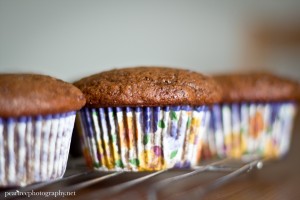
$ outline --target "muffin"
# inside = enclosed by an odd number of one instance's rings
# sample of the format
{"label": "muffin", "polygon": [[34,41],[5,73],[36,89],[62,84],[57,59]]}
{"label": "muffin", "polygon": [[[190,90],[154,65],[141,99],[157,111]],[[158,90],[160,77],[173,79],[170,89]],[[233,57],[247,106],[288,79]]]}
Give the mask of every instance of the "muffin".
{"label": "muffin", "polygon": [[116,69],[99,73],[79,80],[74,84],[82,91],[86,98],[86,105],[78,114],[77,121],[83,148],[83,152],[89,166],[98,170],[112,170],[145,171],[161,170],[176,167],[189,167],[196,164],[200,146],[199,141],[207,128],[206,115],[208,111],[208,106],[220,100],[220,92],[218,86],[210,77],[188,70],[164,67],[143,67]]}
{"label": "muffin", "polygon": [[71,136],[76,114],[75,111],[80,109],[85,103],[85,99],[81,91],[73,85],[48,76],[35,74],[0,74],[0,178],[0,187],[23,186],[33,183],[55,179],[62,177],[65,171],[68,155]]}
{"label": "muffin", "polygon": [[250,73],[243,73],[215,75],[214,78],[219,84],[222,90],[222,102],[211,107],[211,122],[207,138],[210,138],[205,153],[209,152],[209,156],[217,155],[220,157],[243,158],[252,158],[261,157],[267,159],[278,159],[282,157],[287,153],[289,148],[293,121],[296,111],[296,103],[299,99],[299,83],[267,72],[254,72]]}

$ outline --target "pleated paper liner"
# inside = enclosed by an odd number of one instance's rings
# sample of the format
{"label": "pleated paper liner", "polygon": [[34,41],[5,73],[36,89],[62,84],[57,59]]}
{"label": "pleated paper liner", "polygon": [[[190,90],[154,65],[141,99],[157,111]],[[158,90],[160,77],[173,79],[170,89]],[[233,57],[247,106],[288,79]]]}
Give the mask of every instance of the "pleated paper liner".
{"label": "pleated paper liner", "polygon": [[277,103],[243,103],[214,105],[211,109],[211,118],[209,129],[202,143],[203,146],[202,157],[228,157],[240,159],[249,157],[262,157],[266,159],[279,159],[287,153],[289,149],[293,123],[296,111],[296,104],[292,102],[279,102]]}
{"label": "pleated paper liner", "polygon": [[69,152],[71,137],[75,119],[75,112],[71,112],[61,114],[42,116],[29,117],[11,118],[0,118],[0,187],[20,186],[24,186],[32,183],[56,179],[62,177],[65,171]]}
{"label": "pleated paper liner", "polygon": [[176,167],[189,167],[197,164],[197,159],[200,146],[199,142],[207,127],[208,123],[205,122],[208,111],[206,106],[195,107],[187,106],[168,106],[164,107],[120,107],[98,108],[84,108],[78,113],[77,122],[80,128],[79,132],[82,140],[83,152],[89,166],[95,169],[102,170],[148,171],[159,170]]}

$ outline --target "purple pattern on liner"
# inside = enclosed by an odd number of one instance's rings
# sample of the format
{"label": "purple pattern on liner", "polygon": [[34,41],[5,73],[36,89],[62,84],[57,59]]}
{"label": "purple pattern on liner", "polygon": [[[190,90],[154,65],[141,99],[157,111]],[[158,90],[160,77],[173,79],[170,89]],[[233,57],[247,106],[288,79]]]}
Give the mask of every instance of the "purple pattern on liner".
{"label": "purple pattern on liner", "polygon": [[91,126],[88,126],[87,132],[89,137],[92,138],[94,133],[93,131],[92,124],[93,124],[91,120],[90,113],[89,115],[89,110],[88,109],[84,110],[85,112],[85,116],[86,124],[88,124]]}
{"label": "purple pattern on liner", "polygon": [[32,122],[32,118],[27,118],[27,122],[30,123]]}
{"label": "purple pattern on liner", "polygon": [[53,117],[50,115],[46,115],[44,118],[47,120],[51,119]]}
{"label": "purple pattern on liner", "polygon": [[25,123],[27,120],[27,118],[25,117],[20,117],[20,119],[19,117],[17,121],[21,123]]}
{"label": "purple pattern on liner", "polygon": [[42,120],[42,116],[38,116],[33,119],[36,121],[41,121]]}
{"label": "purple pattern on liner", "polygon": [[11,124],[15,122],[15,118],[7,118],[6,123]]}
{"label": "purple pattern on liner", "polygon": [[[95,110],[97,115],[99,116],[99,128],[101,131],[102,133],[103,131],[103,129],[102,120],[106,118],[105,112],[105,108],[99,108],[97,113],[97,110]],[[98,147],[97,149],[97,153],[98,159],[100,163],[99,164],[100,166],[104,164],[100,162],[103,160],[102,159],[102,155],[103,156],[99,150],[99,149]],[[102,145],[100,148],[103,148],[103,153],[106,153],[104,152],[105,150],[105,149]],[[100,134],[100,138],[103,139],[103,134]],[[104,122],[105,124],[105,121]]]}
{"label": "purple pattern on liner", "polygon": [[116,111],[118,112],[122,112],[122,107],[116,107]]}
{"label": "purple pattern on liner", "polygon": [[211,123],[212,121],[211,126],[213,127],[210,127],[214,130],[218,130],[222,129],[222,120],[221,107],[218,105],[213,105],[212,110],[212,118]]}
{"label": "purple pattern on liner", "polygon": [[66,113],[62,113],[61,116],[63,118],[70,116]]}
{"label": "purple pattern on liner", "polygon": [[[207,118],[205,117],[203,117],[201,123],[204,124],[206,123]],[[201,110],[206,112],[207,110],[208,109],[203,109]]]}
{"label": "purple pattern on liner", "polygon": [[51,119],[55,119],[68,117],[72,115],[74,115],[77,113],[74,111],[69,111],[71,112],[55,114],[44,115],[30,116],[23,116],[15,118],[11,117],[7,118],[0,118],[2,120],[6,123],[24,122],[26,122],[30,119],[34,119],[35,121],[39,121],[43,119],[47,120]]}
{"label": "purple pattern on liner", "polygon": [[161,147],[157,146],[154,146],[152,150],[153,150],[154,154],[157,156],[162,156],[162,151]]}
{"label": "purple pattern on liner", "polygon": [[125,107],[126,114],[127,113],[132,111],[132,108],[130,107]]}
{"label": "purple pattern on liner", "polygon": [[[111,128],[111,124],[109,122],[109,113],[112,112],[112,108],[110,107],[109,107],[105,109],[105,114],[106,124],[109,131]],[[110,141],[112,140],[111,136],[110,139],[109,137]]]}
{"label": "purple pattern on liner", "polygon": [[[59,119],[60,115],[58,114],[54,114],[53,117],[53,119]],[[73,114],[75,114],[74,112]]]}
{"label": "purple pattern on liner", "polygon": [[169,108],[173,111],[179,111],[180,110],[180,106],[172,106]]}
{"label": "purple pattern on liner", "polygon": [[188,161],[186,161],[182,163],[176,163],[174,166],[175,170],[176,168],[179,169],[190,169],[191,167],[191,163]]}
{"label": "purple pattern on liner", "polygon": [[[100,119],[99,117],[100,122],[99,123],[99,127],[102,133],[103,131],[103,125],[105,124],[107,127],[108,128],[110,127],[107,125],[107,121],[108,117],[106,113],[106,110],[108,109],[104,108],[99,108],[99,113]],[[100,134],[101,139],[103,139],[103,134]],[[97,149],[97,154],[101,156],[100,151],[99,153]],[[105,152],[105,147],[104,150]],[[100,157],[99,158],[100,160]]]}
{"label": "purple pattern on liner", "polygon": [[[106,110],[105,114],[106,113],[107,126],[110,131],[112,125],[109,123],[108,124],[109,120],[109,113],[112,113],[113,111],[114,110],[110,107],[109,106]],[[112,138],[110,137],[111,142],[112,140]]]}
{"label": "purple pattern on liner", "polygon": [[185,161],[182,165],[181,168],[190,168],[191,167],[191,163],[189,161]]}
{"label": "purple pattern on liner", "polygon": [[236,124],[240,122],[240,108],[239,104],[234,103],[234,104],[231,105],[232,113],[232,120],[231,122],[233,127],[234,125],[235,124]]}
{"label": "purple pattern on liner", "polygon": [[113,112],[113,108],[109,107],[107,109],[108,114],[109,113]]}
{"label": "purple pattern on liner", "polygon": [[279,111],[280,109],[281,103],[272,103],[271,106],[272,107],[271,114],[271,118],[270,122],[273,123],[274,123],[276,119],[278,116]]}
{"label": "purple pattern on liner", "polygon": [[198,112],[207,110],[206,106],[199,106],[194,108],[196,109],[194,110],[198,111]]}
{"label": "purple pattern on liner", "polygon": [[[68,149],[68,145],[71,139],[71,128],[69,125],[74,125],[75,112],[68,112],[70,113],[65,113],[49,115],[28,116],[24,116],[13,118],[0,118],[0,124],[3,126],[2,133],[7,141],[4,152],[4,156],[0,159],[0,163],[7,167],[8,173],[6,174],[2,174],[5,180],[0,183],[1,186],[25,186],[25,185],[37,182],[46,181],[62,177],[65,170],[65,166],[67,161]],[[64,137],[58,137],[51,141],[52,138],[56,136],[60,132]],[[70,119],[65,120],[64,117],[72,117],[72,120]],[[58,126],[59,123],[64,123],[67,125]],[[57,149],[60,154],[54,154]],[[54,167],[51,161],[51,160],[55,162]],[[14,136],[8,138],[7,135]],[[53,147],[54,143],[55,149],[48,147]],[[50,175],[48,170],[52,170]],[[60,122],[56,122],[57,118]],[[53,127],[58,127],[58,130]],[[62,143],[63,140],[66,143]]]}
{"label": "purple pattern on liner", "polygon": [[182,106],[181,109],[185,111],[191,111],[192,109],[192,107],[190,106]]}
{"label": "purple pattern on liner", "polygon": [[163,110],[166,112],[168,112],[170,110],[170,106],[166,106],[162,108],[164,109]]}
{"label": "purple pattern on liner", "polygon": [[153,110],[153,126],[152,124],[153,129],[153,133],[155,133],[157,130],[158,125],[157,127],[158,121],[159,120],[158,117],[160,111],[160,107],[154,107]]}
{"label": "purple pattern on liner", "polygon": [[[87,122],[85,115],[85,111],[83,110],[82,109],[79,113],[81,116],[82,121],[85,134],[86,133],[90,132],[88,130],[89,124]],[[86,135],[89,137],[89,134]]]}
{"label": "purple pattern on liner", "polygon": [[[252,154],[261,156],[265,156],[268,158],[280,158],[288,151],[289,145],[290,130],[291,124],[296,106],[293,102],[258,103],[250,102],[251,103],[231,104],[227,104],[215,105],[211,107],[212,116],[211,117],[210,130],[214,133],[220,132],[225,136],[223,124],[230,128],[229,138],[233,141],[227,141],[226,138],[220,138],[224,145],[224,146],[228,145],[232,148],[226,154],[226,156],[240,157],[244,155],[250,155]],[[231,124],[224,124],[222,112],[224,112],[231,117]],[[234,133],[238,133],[235,137],[231,137]],[[224,108],[230,108],[228,110]],[[225,156],[221,154],[220,156]]]}
{"label": "purple pattern on liner", "polygon": [[[92,114],[92,110],[85,108],[80,111],[80,113],[90,112],[90,115],[83,115],[82,120],[84,124],[91,128],[86,134],[86,137],[90,137],[94,138],[95,133],[90,133],[90,131],[95,131],[95,123],[91,120],[98,120],[102,123],[99,123],[101,136],[103,131],[102,125],[105,119],[105,125],[107,125],[109,141],[103,141],[106,142],[110,142],[105,145],[111,145],[112,137],[115,133],[110,133],[111,125],[113,119],[108,119],[108,113],[112,112],[115,119],[118,115],[121,120],[117,122],[121,131],[123,134],[124,128],[126,133],[135,133],[136,130],[132,130],[131,128],[135,129],[136,127],[140,127],[141,139],[139,140],[142,145],[138,152],[140,157],[139,158],[142,164],[137,164],[137,167],[148,168],[154,167],[144,163],[146,158],[146,162],[148,162],[155,158],[158,164],[161,162],[160,159],[165,159],[167,160],[165,168],[175,165],[177,159],[181,159],[181,153],[180,149],[182,145],[183,139],[182,135],[186,134],[186,132],[191,130],[200,124],[204,124],[201,127],[205,125],[205,117],[199,114],[199,112],[208,111],[205,106],[194,107],[188,106],[173,106],[171,107],[168,106],[164,107],[138,107],[134,108],[130,107],[102,108],[98,109],[97,118],[91,118]],[[119,146],[121,141],[117,145],[132,156],[135,157],[131,148],[136,147],[125,143],[125,146]],[[193,145],[199,136],[197,131],[190,138],[187,145]],[[182,161],[179,167],[191,167],[191,161],[187,156],[187,160],[182,160]],[[162,138],[157,141],[158,137],[162,137],[161,134],[165,134],[164,139],[170,147],[162,146]],[[115,166],[109,166],[108,169],[112,167],[116,169],[120,167],[124,168],[120,165],[119,160],[114,160]],[[191,146],[190,148],[185,154],[190,156],[192,151],[196,151],[196,148]],[[187,124],[187,122],[192,129],[188,128],[185,130],[181,128],[181,123]],[[136,161],[132,159],[127,161],[129,161],[131,165],[135,165]],[[102,156],[114,159],[111,154]],[[138,123],[135,119],[137,119],[137,115],[140,115]],[[100,162],[102,162],[100,155],[97,155]],[[196,112],[187,113],[186,111],[194,111]],[[197,120],[201,120],[202,123],[198,123]],[[117,133],[117,138],[114,139],[120,140]],[[95,145],[99,145],[97,141],[95,141]],[[141,154],[143,154],[147,157],[143,158]],[[105,162],[99,165],[106,165]],[[132,126],[132,122],[137,125]],[[104,149],[104,154],[108,153]],[[132,112],[133,115],[127,115]],[[193,119],[195,121],[187,121],[189,120]],[[120,154],[119,151],[114,153]],[[102,135],[100,140],[103,140]],[[160,114],[162,110],[164,113]],[[164,147],[168,149],[163,150]]]}
{"label": "purple pattern on liner", "polygon": [[151,113],[151,109],[150,107],[147,107],[143,108],[143,116],[144,132],[145,134],[149,134],[151,131],[151,116],[152,118]]}
{"label": "purple pattern on liner", "polygon": [[103,108],[99,108],[99,112],[100,116],[105,116],[105,115],[104,112],[105,114],[105,109]]}

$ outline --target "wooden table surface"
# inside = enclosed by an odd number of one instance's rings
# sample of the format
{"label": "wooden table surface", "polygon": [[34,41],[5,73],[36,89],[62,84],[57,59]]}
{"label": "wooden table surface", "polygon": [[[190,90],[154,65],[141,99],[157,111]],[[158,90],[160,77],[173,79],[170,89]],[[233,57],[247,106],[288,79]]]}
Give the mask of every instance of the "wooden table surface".
{"label": "wooden table surface", "polygon": [[264,167],[260,170],[255,170],[247,174],[243,174],[226,184],[213,191],[209,192],[204,198],[205,200],[228,199],[233,199],[231,200],[239,199],[252,200],[285,199],[300,199],[300,129],[300,122],[299,111],[298,115],[295,121],[293,134],[291,147],[290,151],[286,157],[279,161],[275,162],[266,163]]}

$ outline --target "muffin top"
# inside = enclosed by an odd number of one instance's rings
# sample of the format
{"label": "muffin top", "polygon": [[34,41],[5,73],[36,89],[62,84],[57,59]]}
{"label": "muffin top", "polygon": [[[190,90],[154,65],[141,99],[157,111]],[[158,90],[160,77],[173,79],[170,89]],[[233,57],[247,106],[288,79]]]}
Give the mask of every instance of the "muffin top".
{"label": "muffin top", "polygon": [[85,95],[87,102],[86,107],[105,107],[128,106],[155,106],[178,105],[191,105],[195,106],[215,103],[220,100],[220,89],[212,78],[189,70],[164,67],[136,67],[119,69],[115,69],[99,73],[82,79],[74,83]]}
{"label": "muffin top", "polygon": [[218,82],[221,87],[223,96],[222,98],[222,102],[250,102],[248,101],[255,102],[284,101],[296,100],[300,99],[300,86],[298,82],[281,77],[275,75],[267,72],[253,72],[249,73],[222,74],[212,76]]}
{"label": "muffin top", "polygon": [[71,84],[45,75],[31,74],[0,74],[0,117],[13,117],[26,116],[43,115],[61,113],[80,109],[85,104],[85,100],[84,96],[80,90]]}

